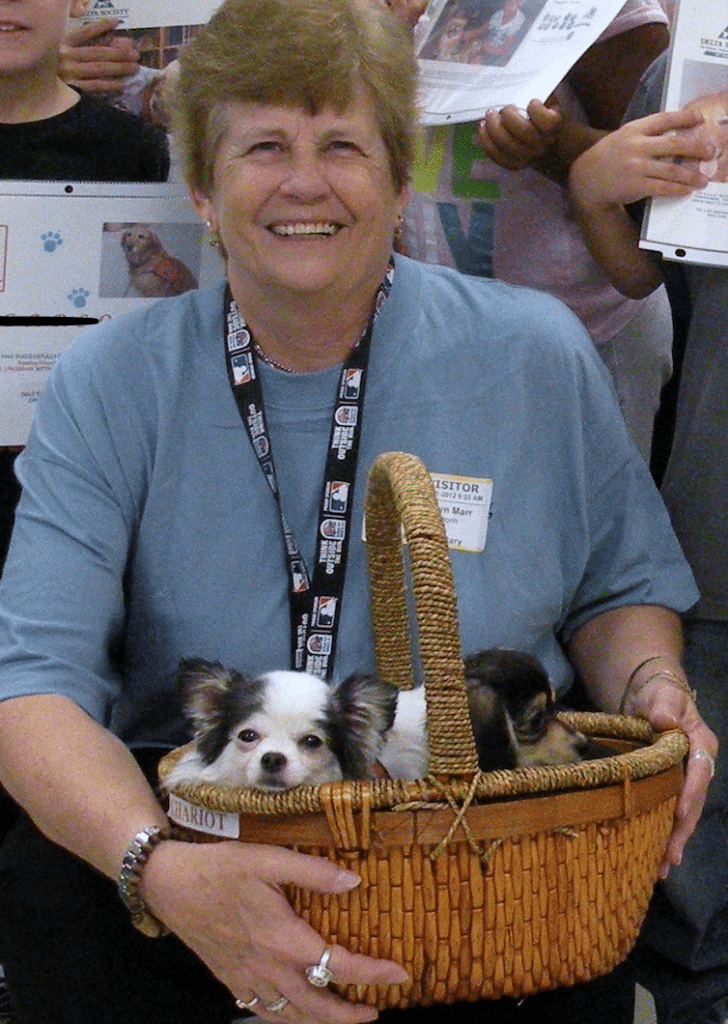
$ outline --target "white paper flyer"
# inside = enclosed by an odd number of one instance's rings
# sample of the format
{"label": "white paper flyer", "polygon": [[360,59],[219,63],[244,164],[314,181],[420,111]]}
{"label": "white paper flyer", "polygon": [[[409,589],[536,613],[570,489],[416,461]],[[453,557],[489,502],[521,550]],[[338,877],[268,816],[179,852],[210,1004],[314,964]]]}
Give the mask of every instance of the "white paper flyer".
{"label": "white paper flyer", "polygon": [[724,0],[679,0],[673,30],[672,45],[663,100],[663,110],[678,110],[690,103],[699,103],[705,122],[693,130],[715,146],[715,158],[701,164],[701,170],[711,181],[706,187],[682,198],[655,198],[650,201],[643,221],[641,247],[661,252],[667,259],[710,265],[728,266],[728,6]]}
{"label": "white paper flyer", "polygon": [[420,103],[423,123],[429,125],[470,121],[480,118],[488,108],[498,109],[510,103],[524,109],[532,98],[545,100],[589,46],[598,38],[624,5],[624,0],[434,0],[428,11],[429,26],[419,34],[418,51],[423,87]]}

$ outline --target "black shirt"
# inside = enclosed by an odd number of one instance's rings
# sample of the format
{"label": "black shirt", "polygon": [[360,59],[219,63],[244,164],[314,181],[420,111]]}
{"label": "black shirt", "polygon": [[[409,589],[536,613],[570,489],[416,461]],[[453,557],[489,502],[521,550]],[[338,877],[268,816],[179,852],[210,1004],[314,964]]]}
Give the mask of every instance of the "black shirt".
{"label": "black shirt", "polygon": [[13,124],[0,123],[0,178],[21,180],[116,181],[137,182],[166,180],[170,168],[165,130],[130,113],[117,109],[104,100],[82,94],[79,101],[62,113],[42,120]]}

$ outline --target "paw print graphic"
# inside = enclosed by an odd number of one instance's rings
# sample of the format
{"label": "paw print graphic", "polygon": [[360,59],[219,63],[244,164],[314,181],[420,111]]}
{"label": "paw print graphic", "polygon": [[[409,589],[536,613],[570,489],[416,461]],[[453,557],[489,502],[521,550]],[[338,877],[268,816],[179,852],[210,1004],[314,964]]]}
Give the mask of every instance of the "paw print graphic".
{"label": "paw print graphic", "polygon": [[90,295],[89,291],[83,288],[74,288],[67,297],[70,302],[77,308],[81,308],[85,306]]}
{"label": "paw print graphic", "polygon": [[63,243],[63,239],[61,236],[60,232],[49,231],[44,233],[40,236],[44,251],[51,253],[55,251],[57,247]]}

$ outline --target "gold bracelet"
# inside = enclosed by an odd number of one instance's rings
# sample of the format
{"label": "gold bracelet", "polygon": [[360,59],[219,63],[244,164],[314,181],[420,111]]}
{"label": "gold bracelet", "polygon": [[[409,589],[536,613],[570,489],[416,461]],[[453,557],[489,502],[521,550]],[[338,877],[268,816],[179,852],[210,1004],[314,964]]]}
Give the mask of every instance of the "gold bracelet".
{"label": "gold bracelet", "polygon": [[[656,678],[663,678],[690,697],[697,706],[697,694],[695,690],[691,688],[685,679],[668,669],[664,669],[655,672],[645,678],[636,693],[640,692],[649,682]],[[644,662],[633,672],[625,689],[619,710],[620,714],[624,714],[624,711],[627,700],[636,671],[649,662],[658,659],[654,658],[650,658]]]}
{"label": "gold bracelet", "polygon": [[671,655],[655,655],[645,659],[637,665],[629,676],[625,689],[625,693],[631,686],[636,676],[642,668],[655,661],[664,658],[670,659]]}
{"label": "gold bracelet", "polygon": [[686,679],[669,670],[661,670],[649,675],[643,682],[639,689],[644,688],[649,682],[656,678],[664,678],[671,682],[680,690],[690,696],[694,703],[697,701],[697,695],[696,690],[690,687]]}

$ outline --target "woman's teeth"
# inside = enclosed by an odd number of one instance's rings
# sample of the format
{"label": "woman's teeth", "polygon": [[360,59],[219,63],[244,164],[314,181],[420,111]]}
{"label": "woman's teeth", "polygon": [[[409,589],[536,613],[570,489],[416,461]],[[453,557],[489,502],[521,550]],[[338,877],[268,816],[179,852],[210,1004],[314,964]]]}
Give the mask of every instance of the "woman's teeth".
{"label": "woman's teeth", "polygon": [[333,235],[339,230],[339,226],[332,223],[321,222],[317,223],[305,223],[273,225],[271,229],[275,234],[287,236],[320,234],[329,235]]}

